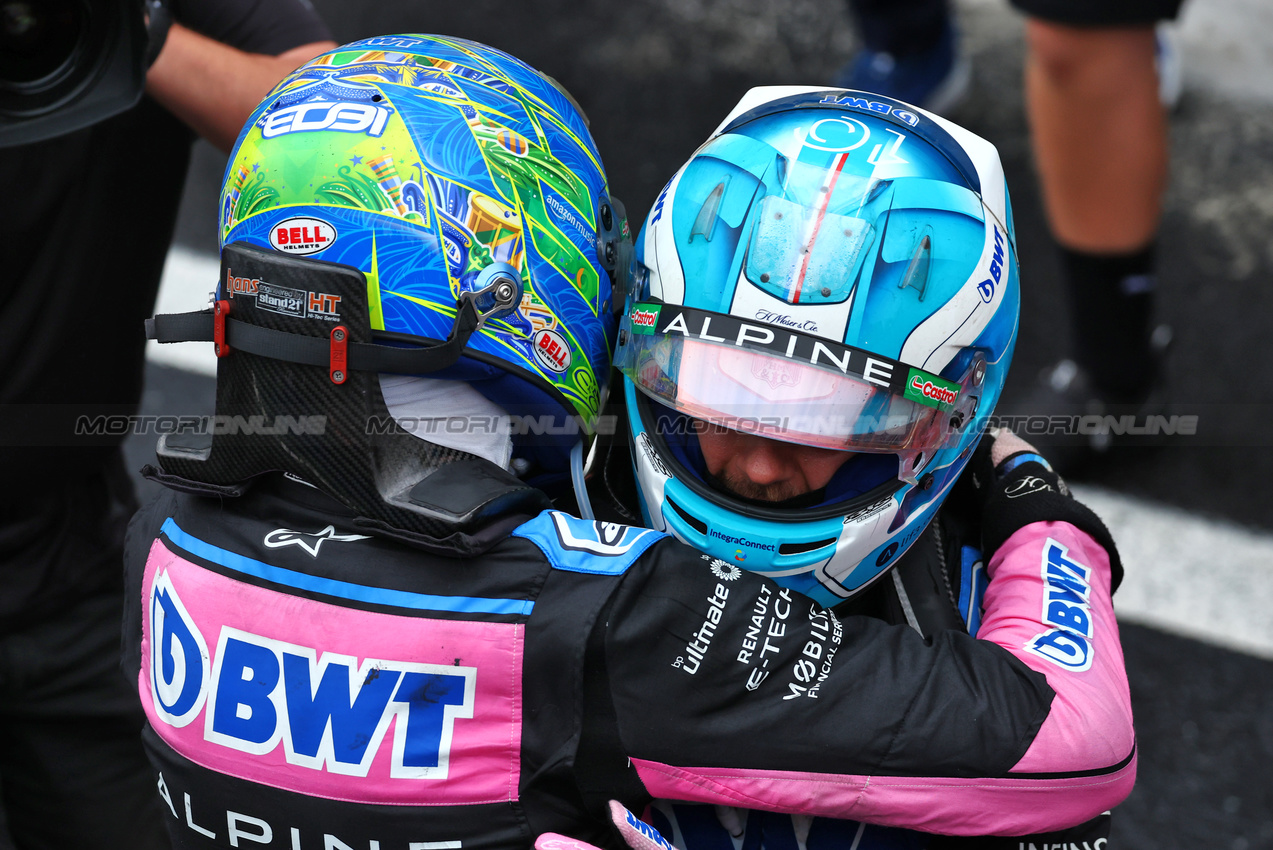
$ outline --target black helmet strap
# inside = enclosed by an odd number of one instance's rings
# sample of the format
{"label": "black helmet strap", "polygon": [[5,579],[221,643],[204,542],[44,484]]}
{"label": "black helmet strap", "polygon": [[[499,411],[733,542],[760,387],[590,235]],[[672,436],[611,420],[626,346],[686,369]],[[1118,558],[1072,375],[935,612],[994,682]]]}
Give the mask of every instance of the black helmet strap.
{"label": "black helmet strap", "polygon": [[[224,357],[236,349],[270,359],[312,366],[327,366],[332,383],[343,384],[349,370],[421,375],[445,369],[458,361],[473,333],[489,320],[505,314],[520,303],[521,285],[509,275],[496,275],[480,290],[460,293],[454,321],[446,340],[435,345],[406,347],[353,341],[345,324],[332,324],[327,338],[301,334],[242,321],[233,316],[233,300],[219,300],[208,310],[187,313],[158,315],[146,321],[146,337],[162,343],[209,341],[215,344],[218,357]],[[263,297],[283,300],[282,307],[288,308],[291,295],[272,293],[262,296],[260,279],[247,280],[241,285],[256,295],[259,309]],[[229,254],[272,254],[241,242],[225,247]],[[321,309],[323,298],[306,293]],[[299,304],[294,309],[303,314],[309,305]],[[362,273],[355,269],[339,267],[357,275]]]}

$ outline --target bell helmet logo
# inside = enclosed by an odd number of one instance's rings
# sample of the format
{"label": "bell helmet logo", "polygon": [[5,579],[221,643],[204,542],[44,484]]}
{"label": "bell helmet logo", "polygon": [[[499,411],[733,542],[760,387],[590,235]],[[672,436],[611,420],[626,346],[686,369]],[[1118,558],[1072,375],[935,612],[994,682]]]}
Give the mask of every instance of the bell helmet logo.
{"label": "bell helmet logo", "polygon": [[336,241],[337,231],[331,224],[323,220],[309,217],[293,217],[280,222],[273,226],[270,231],[270,243],[276,250],[287,253],[303,255],[313,254],[324,250]]}
{"label": "bell helmet logo", "polygon": [[184,727],[195,719],[205,702],[209,677],[209,653],[203,637],[187,611],[166,571],[156,576],[151,590],[149,610],[150,624],[150,681],[154,710],[163,721],[174,727]]}
{"label": "bell helmet logo", "polygon": [[564,337],[555,331],[549,330],[542,330],[535,334],[533,341],[534,354],[538,362],[545,368],[555,373],[560,374],[565,372],[571,363],[571,354],[569,346]]}

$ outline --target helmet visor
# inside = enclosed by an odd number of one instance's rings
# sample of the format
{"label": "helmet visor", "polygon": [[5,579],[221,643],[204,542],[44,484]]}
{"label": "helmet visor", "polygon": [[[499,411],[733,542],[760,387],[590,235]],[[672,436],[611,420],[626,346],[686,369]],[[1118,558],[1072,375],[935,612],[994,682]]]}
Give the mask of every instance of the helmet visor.
{"label": "helmet visor", "polygon": [[641,391],[683,414],[726,427],[816,447],[871,452],[932,452],[949,437],[951,416],[964,387],[941,377],[865,351],[784,328],[755,324],[730,316],[673,305],[637,303],[629,310],[616,364]]}

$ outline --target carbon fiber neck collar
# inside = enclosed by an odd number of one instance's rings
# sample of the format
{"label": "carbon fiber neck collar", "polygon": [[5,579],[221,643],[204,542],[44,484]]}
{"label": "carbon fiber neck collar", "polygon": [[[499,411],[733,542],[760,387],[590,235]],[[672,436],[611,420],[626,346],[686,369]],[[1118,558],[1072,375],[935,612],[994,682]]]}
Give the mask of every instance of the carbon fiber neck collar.
{"label": "carbon fiber neck collar", "polygon": [[[158,443],[159,481],[177,489],[228,496],[242,493],[253,479],[270,472],[287,472],[321,489],[359,513],[367,526],[387,533],[436,540],[476,529],[509,512],[534,515],[547,506],[547,498],[490,463],[466,453],[432,444],[404,431],[387,411],[376,370],[350,369],[342,382],[334,382],[327,365],[278,359],[245,350],[232,350],[218,361],[216,410],[205,433],[166,435]],[[372,346],[364,275],[355,268],[293,257],[236,243],[222,249],[222,281],[245,281],[252,285],[225,286],[237,323],[325,344],[336,325],[346,329],[349,345]],[[465,504],[445,504],[413,497],[422,481],[454,478],[450,466],[486,466],[486,490],[467,494]]]}

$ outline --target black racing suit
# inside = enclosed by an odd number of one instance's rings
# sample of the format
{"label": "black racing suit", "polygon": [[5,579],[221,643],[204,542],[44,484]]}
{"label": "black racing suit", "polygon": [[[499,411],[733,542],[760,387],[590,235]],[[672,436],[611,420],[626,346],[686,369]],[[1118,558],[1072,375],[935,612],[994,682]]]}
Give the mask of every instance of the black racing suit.
{"label": "black racing suit", "polygon": [[[1047,833],[1024,836],[946,836],[843,819],[815,818],[736,807],[724,810],[717,806],[658,800],[645,817],[679,850],[735,850],[736,845],[751,850],[914,850],[1017,850],[1030,846],[1043,847],[1061,846],[1102,850],[1108,840],[1112,816],[1107,812],[1083,824]],[[941,511],[889,574],[861,594],[835,607],[837,617],[866,616],[909,627],[925,637],[949,629],[978,633],[985,583],[984,560],[976,545],[965,518],[952,511]]]}
{"label": "black racing suit", "polygon": [[[526,847],[544,831],[613,846],[603,802],[612,797],[639,812],[654,798],[674,798],[973,835],[1041,831],[1092,817],[1125,797],[1134,778],[1135,760],[1126,686],[1109,597],[1110,567],[1105,550],[1068,522],[1036,522],[1013,533],[990,560],[982,641],[950,629],[927,638],[869,616],[837,617],[789,591],[652,531],[572,518],[558,512],[492,516],[480,530],[408,546],[364,524],[325,494],[280,475],[233,499],[167,493],[138,514],[129,528],[126,562],[130,604],[124,656],[151,724],[144,735],[176,846],[401,849]],[[1060,642],[1082,655],[1089,669],[1076,673],[1022,646],[1047,643],[1048,558],[1056,562],[1090,626],[1087,643],[1071,634]]]}
{"label": "black racing suit", "polygon": [[[658,799],[644,816],[666,839],[681,850],[841,850],[851,847],[855,850],[1018,850],[1028,845],[1103,848],[1109,837],[1111,815],[1107,812],[1082,824],[1045,834],[1022,836],[985,836],[953,837],[841,819],[818,818],[737,807],[722,807]],[[978,634],[986,580],[979,519],[971,508],[979,497],[961,480],[929,526],[882,579],[833,609],[838,617],[865,616],[908,627],[927,638],[947,629]],[[637,496],[624,435],[607,445],[599,473],[592,480],[592,504],[604,518],[631,521],[638,517]]]}

